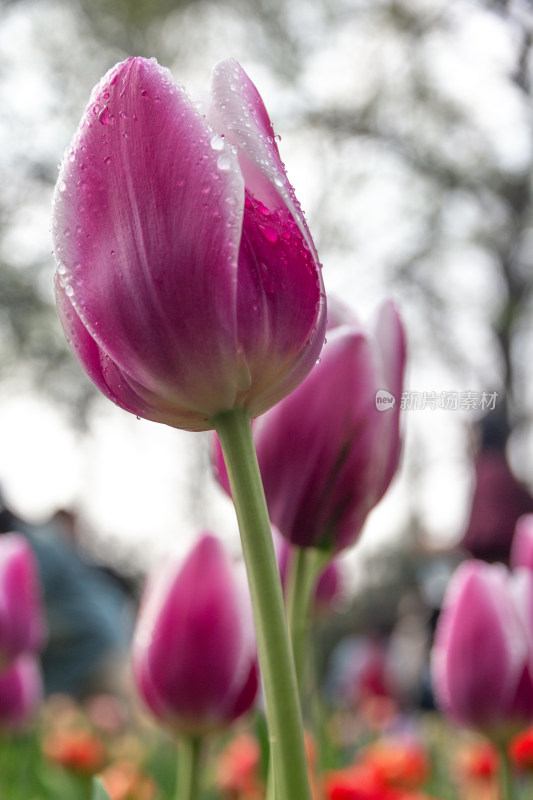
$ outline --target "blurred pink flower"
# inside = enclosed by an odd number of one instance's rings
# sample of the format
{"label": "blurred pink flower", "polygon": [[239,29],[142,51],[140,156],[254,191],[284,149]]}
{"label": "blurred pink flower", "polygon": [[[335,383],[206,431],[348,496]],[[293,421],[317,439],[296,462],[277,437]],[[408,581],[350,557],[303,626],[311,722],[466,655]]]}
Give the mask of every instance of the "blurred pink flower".
{"label": "blurred pink flower", "polygon": [[[405,341],[402,323],[393,304],[387,301],[381,306],[367,330],[355,324],[343,324],[328,332],[328,339],[319,363],[301,385],[274,408],[254,422],[254,438],[271,521],[285,538],[296,546],[328,548],[338,551],[350,545],[357,539],[367,515],[384,494],[398,466],[400,451],[399,411],[405,360]],[[229,493],[229,485],[219,445],[214,454],[219,481]],[[379,407],[377,392],[395,400],[384,410]]]}
{"label": "blurred pink flower", "polygon": [[[343,584],[343,575],[337,560],[333,559],[324,568],[319,575],[316,584],[314,594],[314,611],[320,614],[330,611],[342,592]],[[276,528],[272,528],[275,551],[279,569],[282,586],[285,591],[287,575],[293,548],[279,533]]]}
{"label": "blurred pink flower", "polygon": [[0,729],[17,730],[26,727],[32,720],[42,699],[43,693],[42,679],[39,663],[35,656],[29,653],[24,653],[14,660],[7,669],[0,673]]}
{"label": "blurred pink flower", "polygon": [[177,731],[195,735],[225,726],[250,709],[255,699],[258,686],[258,664],[250,601],[243,573],[238,573],[218,540],[205,533],[182,564],[170,561],[159,571],[154,572],[146,588],[133,641],[132,654],[134,677],[138,691],[155,716]]}
{"label": "blurred pink flower", "polygon": [[526,514],[518,519],[515,529],[511,547],[510,562],[512,568],[525,567],[533,571],[533,514]]}
{"label": "blurred pink flower", "polygon": [[42,648],[45,640],[45,625],[41,597],[41,589],[37,563],[30,545],[23,535],[15,532],[6,534],[0,537],[0,670],[21,654],[28,651],[37,652]]}
{"label": "blurred pink flower", "polygon": [[190,430],[208,430],[216,413],[243,406],[254,416],[263,412],[298,385],[315,363],[323,344],[326,306],[318,258],[302,212],[281,161],[269,116],[254,85],[236,61],[223,61],[214,68],[209,106],[202,112],[170,74],[153,60],[132,57],[116,66],[96,85],[78,130],[62,164],[54,197],[53,229],[58,310],[66,336],[87,374],[109,399],[138,416]]}
{"label": "blurred pink flower", "polygon": [[[490,735],[512,722],[523,723],[533,718],[533,684],[531,680],[533,661],[533,576],[524,573],[524,581],[519,584],[503,565],[489,565],[481,561],[472,560],[462,563],[453,576],[447,591],[441,616],[438,622],[432,656],[432,678],[434,691],[440,707],[453,718],[462,724],[482,729]],[[528,602],[528,611],[519,609],[523,602]]]}

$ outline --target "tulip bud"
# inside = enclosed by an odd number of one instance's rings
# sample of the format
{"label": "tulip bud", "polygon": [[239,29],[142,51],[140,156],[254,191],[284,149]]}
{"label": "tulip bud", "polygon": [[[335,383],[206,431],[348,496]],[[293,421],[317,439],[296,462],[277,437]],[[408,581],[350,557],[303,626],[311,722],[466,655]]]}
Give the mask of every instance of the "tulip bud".
{"label": "tulip bud", "polygon": [[41,672],[37,660],[32,654],[24,653],[12,662],[8,668],[0,674],[0,729],[17,730],[26,727],[33,717],[42,699],[43,691]]}
{"label": "tulip bud", "polygon": [[[327,548],[338,551],[352,544],[358,536],[368,513],[383,496],[398,466],[400,451],[399,412],[405,356],[405,342],[402,324],[393,305],[386,302],[380,309],[368,331],[354,324],[340,326],[330,331],[319,363],[299,387],[275,407],[254,422],[254,439],[271,521],[288,541],[297,546]],[[229,484],[220,448],[215,446],[214,458],[220,484],[229,492]],[[389,402],[382,408],[378,401],[382,394]]]}
{"label": "tulip bud", "polygon": [[155,716],[178,732],[190,735],[199,735],[229,724],[252,707],[258,689],[258,665],[251,609],[243,574],[238,575],[219,541],[210,535],[203,535],[182,565],[169,561],[161,570],[154,573],[146,588],[133,641],[132,656],[134,677],[138,691]]}
{"label": "tulip bud", "polygon": [[43,645],[45,636],[45,628],[41,604],[40,584],[37,565],[32,549],[23,535],[18,533],[9,533],[0,537],[0,670],[23,652],[40,650]]}
{"label": "tulip bud", "polygon": [[57,264],[56,292],[59,315],[68,340],[89,377],[110,400],[140,417],[191,430],[211,429],[213,416],[230,409],[245,408],[255,417],[296,387],[314,365],[322,346],[325,327],[325,299],[318,258],[302,212],[287,178],[267,112],[254,85],[236,61],[224,61],[214,68],[209,107],[204,115],[171,76],[153,60],[131,58],[115,66],[95,88],[81,123],[62,164],[53,203],[54,252]]}
{"label": "tulip bud", "polygon": [[[458,722],[484,730],[488,735],[499,736],[504,728],[513,723],[523,723],[533,715],[533,687],[530,670],[532,659],[525,623],[526,616],[518,612],[517,598],[528,591],[528,586],[513,587],[513,581],[505,567],[472,560],[463,563],[454,574],[445,597],[443,610],[438,622],[432,656],[432,677],[435,696],[442,709]],[[529,591],[529,607],[533,610],[533,579]],[[530,614],[529,626],[532,631],[533,615]]]}

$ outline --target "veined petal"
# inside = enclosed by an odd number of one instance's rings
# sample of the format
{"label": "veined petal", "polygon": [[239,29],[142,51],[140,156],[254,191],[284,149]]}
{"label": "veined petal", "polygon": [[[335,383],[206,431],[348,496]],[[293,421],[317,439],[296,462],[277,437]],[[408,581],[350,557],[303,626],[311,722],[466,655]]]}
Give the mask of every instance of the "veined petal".
{"label": "veined petal", "polygon": [[208,117],[214,126],[238,147],[240,163],[248,190],[269,209],[276,209],[285,204],[300,228],[314,257],[319,261],[299,202],[292,187],[287,178],[285,167],[280,157],[271,121],[257,89],[240,65],[231,58],[217,64],[213,70],[211,91],[212,105]]}
{"label": "veined petal", "polygon": [[54,199],[54,241],[60,283],[94,341],[122,371],[149,390],[185,406],[194,405],[196,394],[204,407],[206,396],[214,398],[212,412],[232,406],[235,392],[227,365],[236,349],[236,310],[237,264],[242,222],[244,185],[234,149],[215,134],[184,92],[156,62],[133,58],[118,65],[96,86],[79,130],[64,161]]}
{"label": "veined petal", "polygon": [[56,275],[55,288],[58,313],[68,344],[76,354],[87,375],[106,397],[126,411],[146,419],[193,431],[209,430],[212,424],[206,416],[196,411],[167,402],[164,397],[159,396],[139,384],[112,361],[111,357],[100,348],[81,321],[62,285]]}

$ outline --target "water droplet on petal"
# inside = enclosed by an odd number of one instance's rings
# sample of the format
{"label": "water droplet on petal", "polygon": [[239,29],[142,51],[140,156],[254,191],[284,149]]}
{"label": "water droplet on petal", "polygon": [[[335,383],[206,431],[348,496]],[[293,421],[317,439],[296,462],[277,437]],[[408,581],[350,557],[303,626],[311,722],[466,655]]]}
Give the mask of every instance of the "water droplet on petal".
{"label": "water droplet on petal", "polygon": [[224,149],[224,140],[222,136],[215,134],[210,141],[210,147],[216,151],[220,151]]}
{"label": "water droplet on petal", "polygon": [[218,157],[217,164],[218,168],[222,171],[228,171],[231,167],[231,161],[228,155],[224,154]]}
{"label": "water droplet on petal", "polygon": [[59,183],[58,187],[60,192],[65,192],[67,188],[66,182],[63,180]]}
{"label": "water droplet on petal", "polygon": [[264,239],[268,242],[272,244],[277,244],[279,237],[279,233],[275,228],[268,226],[264,226],[260,225],[259,229]]}
{"label": "water droplet on petal", "polygon": [[106,126],[109,122],[109,110],[107,106],[105,106],[99,114],[98,117],[100,123]]}

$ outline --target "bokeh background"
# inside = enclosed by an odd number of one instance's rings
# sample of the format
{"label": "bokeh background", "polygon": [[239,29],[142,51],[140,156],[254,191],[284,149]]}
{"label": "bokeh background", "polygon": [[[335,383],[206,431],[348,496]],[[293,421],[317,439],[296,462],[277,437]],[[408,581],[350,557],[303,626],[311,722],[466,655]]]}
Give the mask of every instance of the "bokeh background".
{"label": "bokeh background", "polygon": [[[93,85],[115,62],[133,54],[158,58],[193,94],[207,90],[213,63],[228,56],[239,60],[259,88],[281,140],[279,148],[319,249],[327,291],[344,299],[364,321],[383,298],[392,295],[401,310],[408,332],[409,362],[405,389],[410,393],[498,392],[496,406],[482,421],[482,410],[421,407],[404,412],[405,447],[401,471],[387,497],[370,517],[360,546],[347,557],[348,583],[353,590],[390,592],[419,573],[429,556],[459,545],[469,525],[480,451],[488,446],[510,465],[509,481],[533,486],[532,278],[533,244],[533,121],[531,100],[533,9],[526,0],[45,0],[4,0],[0,8],[0,479],[4,502],[21,517],[40,524],[61,508],[75,510],[78,541],[89,557],[133,578],[170,550],[183,553],[201,528],[219,531],[237,548],[236,525],[231,505],[214,484],[209,467],[209,436],[184,433],[133,418],[99,397],[66,347],[53,304],[50,205],[58,164],[83,112]],[[429,593],[445,579],[446,570],[429,568],[417,585]]]}

